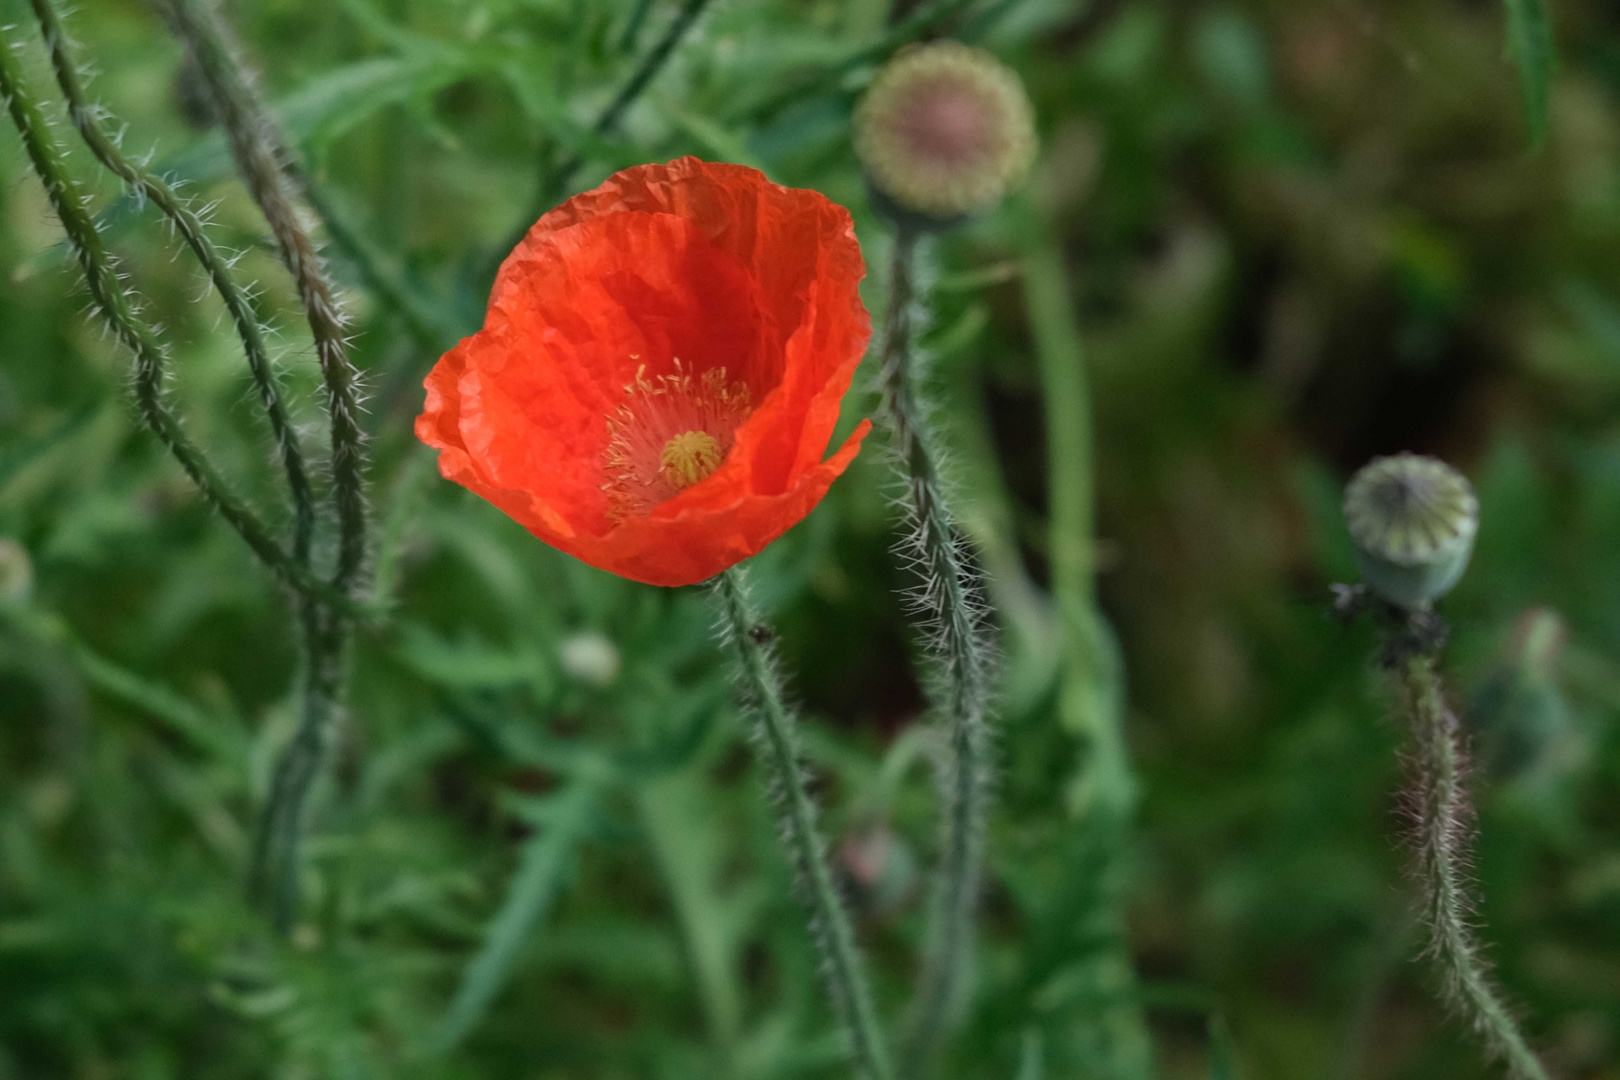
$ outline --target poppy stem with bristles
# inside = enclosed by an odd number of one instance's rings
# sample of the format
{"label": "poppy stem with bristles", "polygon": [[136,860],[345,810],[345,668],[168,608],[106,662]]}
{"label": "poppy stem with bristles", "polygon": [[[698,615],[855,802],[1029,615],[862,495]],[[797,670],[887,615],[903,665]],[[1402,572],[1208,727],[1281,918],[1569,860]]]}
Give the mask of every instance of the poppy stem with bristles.
{"label": "poppy stem with bristles", "polygon": [[826,845],[817,825],[817,807],[807,788],[794,716],[786,705],[768,628],[761,623],[752,607],[742,569],[734,566],[717,577],[714,588],[721,611],[720,630],[723,639],[736,654],[739,686],[754,725],[753,740],[782,813],[782,831],[797,882],[810,913],[810,934],[820,955],[828,992],[848,1037],[853,1058],[864,1080],[892,1080],[894,1075],[885,1038],[851,924],[826,857]]}
{"label": "poppy stem with bristles", "polygon": [[934,668],[932,694],[943,735],[937,770],[942,806],[941,851],[925,956],[918,978],[902,1056],[909,1074],[928,1072],[960,1012],[972,979],[975,917],[982,874],[985,823],[990,796],[986,715],[990,674],[983,624],[984,601],[942,478],[937,440],[919,398],[912,332],[917,236],[902,229],[895,239],[880,371],[883,404],[903,485],[899,501],[909,530],[902,548],[921,579],[913,598],[929,629],[928,651]]}
{"label": "poppy stem with bristles", "polygon": [[231,317],[283,463],[294,510],[292,558],[300,567],[308,564],[314,525],[314,502],[298,436],[286,408],[257,315],[245,290],[232,276],[228,262],[209,237],[201,216],[162,178],[123,155],[102,119],[87,101],[78,66],[70,53],[61,17],[51,0],[31,0],[58,82],[67,103],[69,119],[95,157],[126,184],[142,193],[169,219],[203,267]]}
{"label": "poppy stem with bristles", "polygon": [[1549,1074],[1526,1042],[1514,1018],[1492,984],[1471,924],[1474,920],[1466,872],[1473,834],[1472,814],[1464,784],[1464,755],[1457,717],[1444,701],[1444,691],[1432,650],[1416,650],[1403,658],[1397,669],[1401,703],[1415,738],[1416,751],[1412,758],[1415,820],[1414,875],[1421,889],[1423,909],[1430,936],[1426,953],[1438,967],[1449,1005],[1476,1030],[1492,1056],[1501,1058],[1517,1080],[1548,1080]]}
{"label": "poppy stem with bristles", "polygon": [[[364,442],[358,419],[358,375],[347,354],[346,320],[316,248],[301,219],[292,149],[260,100],[219,13],[205,0],[161,0],[160,11],[192,58],[216,105],[236,167],[274,235],[303,307],[323,378],[330,424],[332,491],[338,525],[337,559],[329,583],[341,595],[362,592],[367,529],[364,489]],[[276,764],[269,800],[263,809],[249,870],[249,894],[267,907],[278,930],[288,931],[298,915],[300,848],[308,797],[326,759],[340,719],[350,635],[348,626],[327,606],[306,602],[300,612],[307,662],[300,727]]]}
{"label": "poppy stem with bristles", "polygon": [[205,0],[162,0],[160,8],[175,34],[190,53],[218,108],[231,152],[241,176],[276,239],[284,263],[293,278],[310,329],[327,396],[331,442],[333,493],[339,528],[338,553],[331,584],[341,592],[353,592],[366,554],[363,438],[358,421],[358,375],[348,356],[346,320],[317,250],[300,217],[296,184],[288,173],[296,164],[289,144],[260,101],[218,12]]}
{"label": "poppy stem with bristles", "polygon": [[117,270],[80,188],[68,173],[61,148],[49,131],[49,123],[25,84],[8,32],[0,29],[0,93],[85,277],[92,302],[115,335],[135,356],[134,395],[143,422],[168,449],[210,505],[217,509],[254,552],[277,576],[308,602],[326,603],[352,617],[368,621],[372,614],[361,604],[331,588],[283,552],[270,531],[241,498],[234,493],[210,461],[186,435],[180,420],[169,407],[162,392],[166,352],[156,330],[141,317],[134,296]]}

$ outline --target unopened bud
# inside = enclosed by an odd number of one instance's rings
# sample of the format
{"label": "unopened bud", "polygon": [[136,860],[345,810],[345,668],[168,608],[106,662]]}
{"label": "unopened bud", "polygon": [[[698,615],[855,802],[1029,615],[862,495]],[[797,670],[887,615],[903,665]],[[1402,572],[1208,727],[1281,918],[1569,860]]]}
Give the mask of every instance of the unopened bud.
{"label": "unopened bud", "polygon": [[1033,161],[1036,144],[1032,107],[1019,76],[987,52],[950,40],[904,49],[879,71],[855,115],[855,145],[878,209],[903,226],[935,230],[952,225],[1000,200],[1023,179]]}

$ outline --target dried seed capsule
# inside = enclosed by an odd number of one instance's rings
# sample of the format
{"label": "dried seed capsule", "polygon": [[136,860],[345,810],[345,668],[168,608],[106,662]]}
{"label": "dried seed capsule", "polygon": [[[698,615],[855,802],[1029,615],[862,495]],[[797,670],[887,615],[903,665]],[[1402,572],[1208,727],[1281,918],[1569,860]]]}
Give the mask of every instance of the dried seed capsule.
{"label": "dried seed capsule", "polygon": [[954,225],[1003,198],[1024,177],[1033,161],[1036,143],[1032,108],[1019,76],[988,53],[950,40],[905,48],[879,71],[855,115],[855,145],[877,208],[903,227],[934,231]]}
{"label": "dried seed capsule", "polygon": [[1365,583],[1382,598],[1406,610],[1422,610],[1451,589],[1460,578],[1470,558],[1478,524],[1478,501],[1466,478],[1441,460],[1407,453],[1373,460],[1354,475],[1345,492],[1344,511]]}

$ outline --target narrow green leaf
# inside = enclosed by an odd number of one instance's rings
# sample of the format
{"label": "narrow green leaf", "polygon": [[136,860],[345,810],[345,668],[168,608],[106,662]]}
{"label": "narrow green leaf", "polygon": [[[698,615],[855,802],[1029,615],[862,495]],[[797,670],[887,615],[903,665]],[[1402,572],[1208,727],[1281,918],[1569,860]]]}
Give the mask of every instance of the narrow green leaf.
{"label": "narrow green leaf", "polygon": [[722,1060],[729,1060],[741,1030],[743,993],[737,975],[740,929],[737,909],[719,889],[726,852],[714,809],[706,804],[708,794],[689,771],[637,785],[637,805],[643,833],[666,882],[682,932],[688,959],[715,1047]]}
{"label": "narrow green leaf", "polygon": [[1518,67],[1532,146],[1539,145],[1546,137],[1549,127],[1550,86],[1555,59],[1553,36],[1546,0],[1504,0],[1507,18],[1508,52]]}
{"label": "narrow green leaf", "polygon": [[449,1050],[472,1030],[502,988],[529,936],[555,902],[572,867],[575,849],[587,834],[596,815],[601,781],[584,777],[555,796],[547,826],[527,841],[519,867],[501,906],[488,925],[483,946],[464,971],[461,985],[432,1044],[438,1050]]}
{"label": "narrow green leaf", "polygon": [[40,644],[59,650],[86,682],[100,692],[159,721],[165,728],[198,750],[222,761],[242,764],[248,755],[240,731],[225,717],[209,714],[167,687],[109,661],[87,646],[62,618],[46,610],[21,603],[0,603],[0,623]]}
{"label": "narrow green leaf", "polygon": [[1210,1017],[1208,1025],[1211,1047],[1211,1080],[1239,1080],[1240,1075],[1236,1062],[1235,1048],[1229,1028],[1223,1016],[1216,1014]]}
{"label": "narrow green leaf", "polygon": [[1044,1046],[1040,1029],[1031,1024],[1022,1031],[1020,1059],[1018,1069],[1015,1075],[1017,1080],[1044,1080]]}

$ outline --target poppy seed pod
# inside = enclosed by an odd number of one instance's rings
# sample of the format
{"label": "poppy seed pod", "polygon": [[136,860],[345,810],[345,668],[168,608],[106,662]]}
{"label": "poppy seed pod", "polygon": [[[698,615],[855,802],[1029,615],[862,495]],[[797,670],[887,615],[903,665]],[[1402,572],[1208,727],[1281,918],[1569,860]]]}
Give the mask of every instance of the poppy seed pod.
{"label": "poppy seed pod", "polygon": [[854,118],[856,148],[877,208],[902,226],[932,231],[948,227],[1002,199],[1026,174],[1034,158],[1036,142],[1031,104],[1019,76],[988,53],[951,40],[903,49],[878,72]]}
{"label": "poppy seed pod", "polygon": [[1408,453],[1375,459],[1356,473],[1345,490],[1344,511],[1365,584],[1380,597],[1405,610],[1422,610],[1457,584],[1469,561],[1478,525],[1478,501],[1465,476],[1438,459]]}

